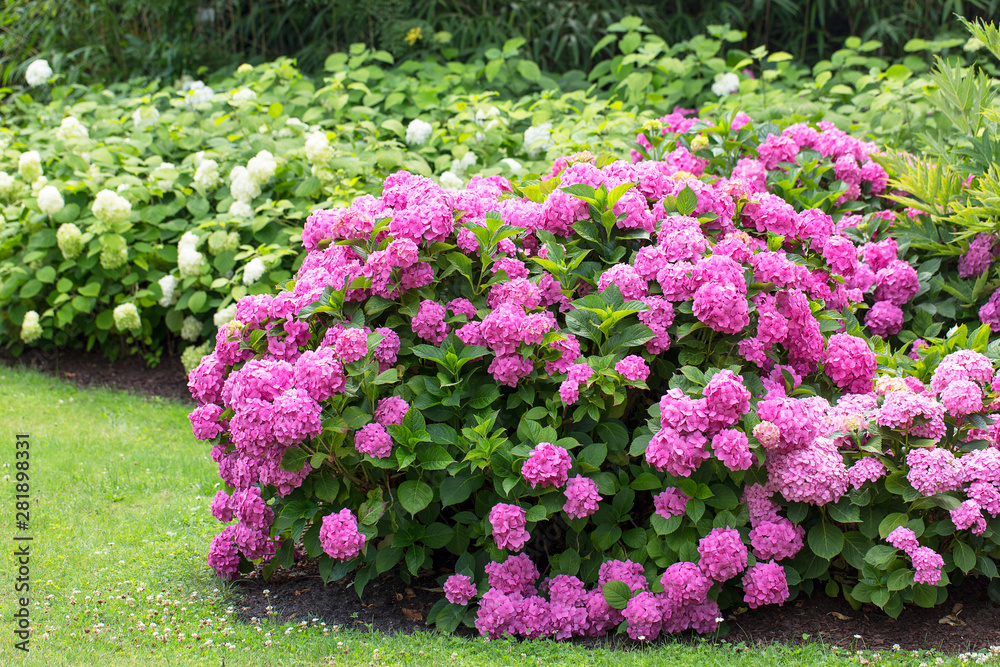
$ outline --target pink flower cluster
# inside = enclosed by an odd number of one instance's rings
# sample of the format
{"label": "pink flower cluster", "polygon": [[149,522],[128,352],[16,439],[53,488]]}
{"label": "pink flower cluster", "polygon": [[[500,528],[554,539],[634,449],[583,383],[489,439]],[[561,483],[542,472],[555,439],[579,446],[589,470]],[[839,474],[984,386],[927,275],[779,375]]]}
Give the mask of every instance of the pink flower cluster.
{"label": "pink flower cluster", "polygon": [[915,569],[914,582],[935,585],[939,585],[944,564],[942,556],[929,547],[920,546],[915,533],[910,529],[904,526],[900,526],[891,531],[886,537],[886,541],[893,546],[902,550],[909,556]]}
{"label": "pink flower cluster", "polygon": [[532,488],[552,486],[559,487],[566,483],[569,471],[572,465],[570,455],[566,449],[543,441],[532,450],[530,456],[523,465],[521,472],[525,480],[531,484]]}

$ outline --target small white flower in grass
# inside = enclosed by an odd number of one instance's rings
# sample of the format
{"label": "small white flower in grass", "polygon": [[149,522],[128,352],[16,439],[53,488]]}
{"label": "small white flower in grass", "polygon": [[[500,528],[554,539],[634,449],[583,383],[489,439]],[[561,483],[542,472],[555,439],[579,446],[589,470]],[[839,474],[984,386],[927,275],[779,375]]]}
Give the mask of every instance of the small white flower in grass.
{"label": "small white flower in grass", "polygon": [[220,179],[219,166],[215,160],[211,159],[202,159],[196,169],[194,176],[194,182],[204,188],[209,189],[215,188],[219,183]]}
{"label": "small white flower in grass", "polygon": [[463,188],[464,184],[463,179],[451,171],[445,171],[439,178],[442,188],[450,190],[459,190]]}
{"label": "small white flower in grass", "polygon": [[257,282],[262,277],[266,270],[266,268],[263,262],[260,258],[254,258],[245,265],[242,281],[246,285],[251,285]]}
{"label": "small white flower in grass", "polygon": [[21,339],[24,343],[29,344],[40,338],[43,333],[39,323],[39,316],[36,311],[32,310],[26,313],[22,322],[20,334]]}
{"label": "small white flower in grass", "polygon": [[180,333],[182,339],[193,342],[199,338],[202,328],[202,322],[193,316],[187,316],[183,321]]}
{"label": "small white flower in grass", "polygon": [[158,304],[162,307],[167,308],[177,301],[178,296],[176,292],[178,281],[175,276],[169,274],[162,277],[158,280],[158,284],[161,289],[163,296],[158,300]]}
{"label": "small white flower in grass", "polygon": [[50,185],[45,185],[39,192],[37,196],[37,203],[41,212],[51,215],[59,212],[64,206],[64,201],[58,189],[54,186]]}
{"label": "small white flower in grass", "polygon": [[131,213],[131,205],[129,201],[112,191],[106,189],[99,192],[91,208],[92,212],[99,220],[107,225],[114,225],[125,221]]}
{"label": "small white flower in grass", "polygon": [[724,97],[739,91],[740,82],[738,74],[731,72],[716,74],[711,90],[719,97]]}
{"label": "small white flower in grass", "polygon": [[136,129],[144,130],[153,127],[159,120],[159,114],[158,110],[152,107],[138,107],[132,114],[131,118]]}
{"label": "small white flower in grass", "polygon": [[405,138],[406,144],[419,146],[425,144],[431,135],[433,130],[432,125],[429,123],[420,119],[414,119],[408,125],[406,131]]}
{"label": "small white flower in grass", "polygon": [[236,311],[236,304],[234,303],[217,311],[213,317],[213,322],[216,327],[220,328],[232,321],[234,319]]}
{"label": "small white flower in grass", "polygon": [[46,83],[48,79],[52,76],[53,71],[46,59],[37,59],[30,64],[25,72],[25,79],[29,86],[33,87],[42,85]]}
{"label": "small white flower in grass", "polygon": [[141,322],[137,307],[132,303],[122,303],[113,310],[113,315],[116,328],[121,332],[135,330],[141,328]]}
{"label": "small white flower in grass", "polygon": [[230,216],[246,219],[254,218],[254,211],[251,205],[245,201],[239,200],[234,200],[231,205],[228,212]]}
{"label": "small white flower in grass", "polygon": [[305,143],[305,153],[308,160],[314,164],[325,164],[333,157],[334,152],[330,144],[325,131],[320,131],[309,134]]}
{"label": "small white flower in grass", "polygon": [[70,139],[85,139],[89,138],[89,134],[87,128],[81,124],[77,118],[70,116],[62,119],[60,126],[56,131],[57,138],[63,141]]}
{"label": "small white flower in grass", "polygon": [[537,126],[530,126],[524,133],[524,147],[527,152],[532,159],[552,147],[553,143],[551,139],[552,129],[551,123],[544,123]]}
{"label": "small white flower in grass", "polygon": [[31,150],[24,152],[19,156],[18,167],[18,172],[26,182],[33,182],[42,176],[42,168],[38,151]]}

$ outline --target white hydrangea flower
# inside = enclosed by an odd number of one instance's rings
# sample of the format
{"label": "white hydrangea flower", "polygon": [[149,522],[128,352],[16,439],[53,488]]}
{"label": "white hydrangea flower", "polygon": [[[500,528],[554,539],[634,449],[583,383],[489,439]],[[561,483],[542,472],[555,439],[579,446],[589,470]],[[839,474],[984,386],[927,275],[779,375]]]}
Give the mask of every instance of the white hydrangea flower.
{"label": "white hydrangea flower", "polygon": [[464,180],[456,174],[449,170],[444,172],[439,178],[442,188],[450,190],[461,190],[464,186]]}
{"label": "white hydrangea flower", "polygon": [[245,74],[250,72],[253,70],[253,66],[248,63],[243,63],[237,68],[236,73],[239,74]]}
{"label": "white hydrangea flower", "polygon": [[45,187],[49,180],[44,176],[40,176],[32,182],[31,185],[32,194],[37,197],[41,190]]}
{"label": "white hydrangea flower", "polygon": [[259,187],[271,179],[276,171],[277,163],[272,154],[266,150],[260,150],[257,155],[249,160],[246,168],[249,175]]}
{"label": "white hydrangea flower", "polygon": [[254,258],[245,265],[242,281],[247,286],[254,284],[262,277],[266,270],[266,268],[263,262],[260,258]]}
{"label": "white hydrangea flower", "polygon": [[20,331],[20,338],[26,344],[30,344],[40,338],[43,332],[39,322],[39,316],[36,311],[30,310],[25,314]]}
{"label": "white hydrangea flower", "polygon": [[231,91],[231,101],[237,104],[254,100],[257,98],[257,94],[252,90],[248,88],[242,88]]}
{"label": "white hydrangea flower", "polygon": [[210,254],[217,255],[221,252],[228,250],[234,251],[238,249],[239,245],[240,237],[238,232],[232,231],[227,234],[222,230],[218,230],[208,236],[208,246]]}
{"label": "white hydrangea flower", "polygon": [[162,189],[169,189],[173,184],[176,173],[172,174],[166,172],[176,172],[176,168],[173,163],[163,162],[155,168],[149,175],[149,179],[156,184]]}
{"label": "white hydrangea flower", "polygon": [[739,91],[740,81],[739,76],[733,72],[717,73],[711,89],[714,94],[720,97],[724,97],[728,95],[733,94]]}
{"label": "white hydrangea flower", "polygon": [[233,320],[235,316],[237,305],[234,303],[226,307],[219,310],[213,317],[213,323],[217,328],[221,328]]}
{"label": "white hydrangea flower", "polygon": [[78,119],[72,116],[69,116],[62,119],[60,126],[56,131],[57,138],[63,141],[70,139],[85,139],[89,138],[89,133],[86,127],[80,123]]}
{"label": "white hydrangea flower", "polygon": [[450,171],[457,175],[464,175],[467,169],[477,163],[477,157],[473,152],[469,151],[460,159],[453,159]]}
{"label": "white hydrangea flower", "polygon": [[0,198],[10,198],[17,185],[17,181],[10,175],[3,171],[0,171]]}
{"label": "white hydrangea flower", "polygon": [[194,176],[194,182],[206,189],[213,189],[218,185],[220,180],[219,165],[214,159],[202,159],[197,166]]}
{"label": "white hydrangea flower", "polygon": [[204,258],[203,254],[199,252],[196,248],[199,242],[199,237],[191,231],[187,231],[182,237],[178,243],[178,266],[181,279],[182,278],[199,275]]}
{"label": "white hydrangea flower", "polygon": [[180,333],[182,339],[193,342],[199,339],[203,323],[193,316],[188,315],[183,321]]}
{"label": "white hydrangea flower", "polygon": [[199,365],[203,357],[209,353],[211,344],[215,341],[206,341],[201,345],[197,346],[191,345],[185,348],[181,355],[181,362],[185,370],[186,375]]}
{"label": "white hydrangea flower", "polygon": [[432,133],[433,129],[431,124],[419,119],[414,119],[408,124],[405,136],[405,140],[407,144],[420,146],[426,143]]}
{"label": "white hydrangea flower", "polygon": [[59,212],[64,206],[64,201],[58,189],[54,186],[50,185],[45,185],[39,192],[37,196],[37,203],[41,212],[51,215]]}
{"label": "white hydrangea flower", "polygon": [[519,176],[527,172],[526,171],[525,168],[516,160],[512,158],[505,158],[500,161],[510,170],[513,175]]}
{"label": "white hydrangea flower", "polygon": [[167,308],[177,301],[178,295],[176,290],[178,282],[177,278],[171,274],[167,274],[159,279],[158,284],[160,286],[163,296],[159,299],[158,304],[162,307]]}
{"label": "white hydrangea flower", "polygon": [[228,214],[233,217],[246,219],[250,219],[254,217],[254,210],[250,203],[237,199],[232,202],[228,211]]}
{"label": "white hydrangea flower", "polygon": [[186,107],[193,110],[198,105],[211,102],[215,92],[202,81],[198,80],[187,83],[182,87],[181,92],[184,93],[184,99]]}
{"label": "white hydrangea flower", "polygon": [[107,225],[114,225],[125,221],[129,216],[131,212],[131,205],[129,201],[112,191],[106,189],[99,192],[91,208],[92,212],[99,220]]}
{"label": "white hydrangea flower", "polygon": [[289,117],[285,123],[285,127],[299,133],[303,133],[309,130],[309,125],[299,119],[295,117]]}
{"label": "white hydrangea flower", "polygon": [[25,79],[29,86],[33,87],[42,85],[46,83],[48,79],[52,76],[53,71],[46,59],[37,59],[30,64],[26,70],[25,75]]}
{"label": "white hydrangea flower", "polygon": [[100,263],[102,267],[107,270],[115,270],[125,265],[128,260],[128,249],[127,245],[123,244],[119,246],[117,245],[112,246],[108,245],[103,246],[100,256]]}
{"label": "white hydrangea flower", "polygon": [[138,107],[133,113],[131,117],[136,129],[144,130],[152,127],[159,121],[159,113],[157,109],[152,107]]}
{"label": "white hydrangea flower", "polygon": [[117,186],[115,191],[120,194],[127,191],[129,188],[129,184],[125,182],[124,182],[122,183],[121,183]]}
{"label": "white hydrangea flower", "polygon": [[530,157],[533,158],[551,148],[553,144],[551,137],[552,131],[552,124],[547,122],[540,125],[529,127],[524,133],[524,146]]}
{"label": "white hydrangea flower", "polygon": [[73,223],[63,223],[57,231],[57,244],[64,258],[69,259],[75,258],[82,250],[82,234],[79,228]]}
{"label": "white hydrangea flower", "polygon": [[26,182],[33,182],[42,176],[42,168],[38,151],[31,150],[21,153],[18,163],[18,172]]}
{"label": "white hydrangea flower", "polygon": [[308,160],[314,164],[325,164],[333,157],[334,152],[330,144],[325,131],[321,131],[309,134],[305,143],[305,153]]}
{"label": "white hydrangea flower", "polygon": [[246,167],[242,166],[236,166],[230,173],[230,192],[233,198],[240,201],[249,202],[261,194],[261,188],[257,181],[253,179]]}
{"label": "white hydrangea flower", "polygon": [[138,310],[134,303],[123,303],[114,308],[113,315],[116,328],[121,332],[136,330],[141,328],[141,322]]}

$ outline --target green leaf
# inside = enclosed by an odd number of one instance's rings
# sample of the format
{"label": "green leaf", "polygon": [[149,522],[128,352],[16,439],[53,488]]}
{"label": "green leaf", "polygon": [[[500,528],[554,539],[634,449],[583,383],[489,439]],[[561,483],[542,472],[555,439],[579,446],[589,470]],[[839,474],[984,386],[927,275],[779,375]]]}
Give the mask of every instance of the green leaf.
{"label": "green leaf", "polygon": [[632,596],[632,592],[629,586],[625,582],[618,580],[613,580],[604,584],[602,591],[605,600],[610,607],[620,610],[625,609]]}
{"label": "green leaf", "polygon": [[870,564],[879,569],[884,569],[896,558],[897,550],[893,547],[886,545],[875,545],[869,549],[865,556],[865,561]]}
{"label": "green leaf", "polygon": [[905,568],[896,570],[889,574],[887,581],[888,590],[893,591],[897,591],[902,590],[912,585],[914,581],[914,570]]}
{"label": "green leaf", "polygon": [[208,295],[203,291],[197,291],[192,294],[188,301],[187,307],[194,313],[199,313],[206,309]]}
{"label": "green leaf", "polygon": [[397,492],[399,501],[406,510],[411,514],[415,514],[426,508],[432,500],[434,493],[432,488],[427,484],[418,480],[408,480],[400,484]]}
{"label": "green leaf", "polygon": [[383,493],[381,488],[369,491],[366,501],[362,503],[358,510],[358,516],[359,522],[363,525],[374,526],[384,514],[387,504],[383,499]]}
{"label": "green leaf", "polygon": [[332,502],[335,500],[340,487],[340,480],[329,470],[323,470],[316,479],[313,487],[315,495],[321,500],[328,502]]}
{"label": "green leaf", "polygon": [[969,573],[976,565],[977,560],[974,550],[967,544],[959,540],[955,540],[952,544],[953,554],[955,565],[965,573]]}
{"label": "green leaf", "polygon": [[55,282],[56,275],[56,271],[54,267],[50,265],[45,265],[36,272],[35,276],[40,282],[50,284]]}
{"label": "green leaf", "polygon": [[688,216],[693,213],[697,206],[697,194],[688,186],[686,186],[677,196],[677,210],[681,215]]}
{"label": "green leaf", "polygon": [[483,486],[483,479],[481,475],[475,474],[465,473],[444,479],[439,487],[442,506],[447,506],[457,504],[463,502],[474,492]]}
{"label": "green leaf", "polygon": [[663,486],[662,480],[655,475],[647,471],[641,473],[634,479],[630,485],[633,490],[639,491],[659,489]]}
{"label": "green leaf", "polygon": [[841,530],[835,525],[824,522],[813,527],[808,533],[808,543],[813,553],[820,557],[828,560],[839,554],[843,548],[844,544],[844,536]]}
{"label": "green leaf", "polygon": [[518,72],[528,81],[535,82],[541,78],[541,72],[537,64],[529,60],[519,60],[517,67]]}

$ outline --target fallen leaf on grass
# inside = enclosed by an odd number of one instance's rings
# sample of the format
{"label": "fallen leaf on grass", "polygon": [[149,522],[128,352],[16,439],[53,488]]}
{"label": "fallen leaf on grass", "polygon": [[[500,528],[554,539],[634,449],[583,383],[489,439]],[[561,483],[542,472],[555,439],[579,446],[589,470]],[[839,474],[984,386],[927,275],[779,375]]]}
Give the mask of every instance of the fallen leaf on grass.
{"label": "fallen leaf on grass", "polygon": [[401,608],[403,615],[411,621],[418,622],[423,620],[423,615],[417,610],[406,608]]}
{"label": "fallen leaf on grass", "polygon": [[845,621],[851,620],[853,618],[838,612],[829,612],[829,614],[838,620]]}
{"label": "fallen leaf on grass", "polygon": [[416,597],[416,595],[412,588],[406,588],[404,592],[405,592],[407,600],[408,599],[412,599]]}

